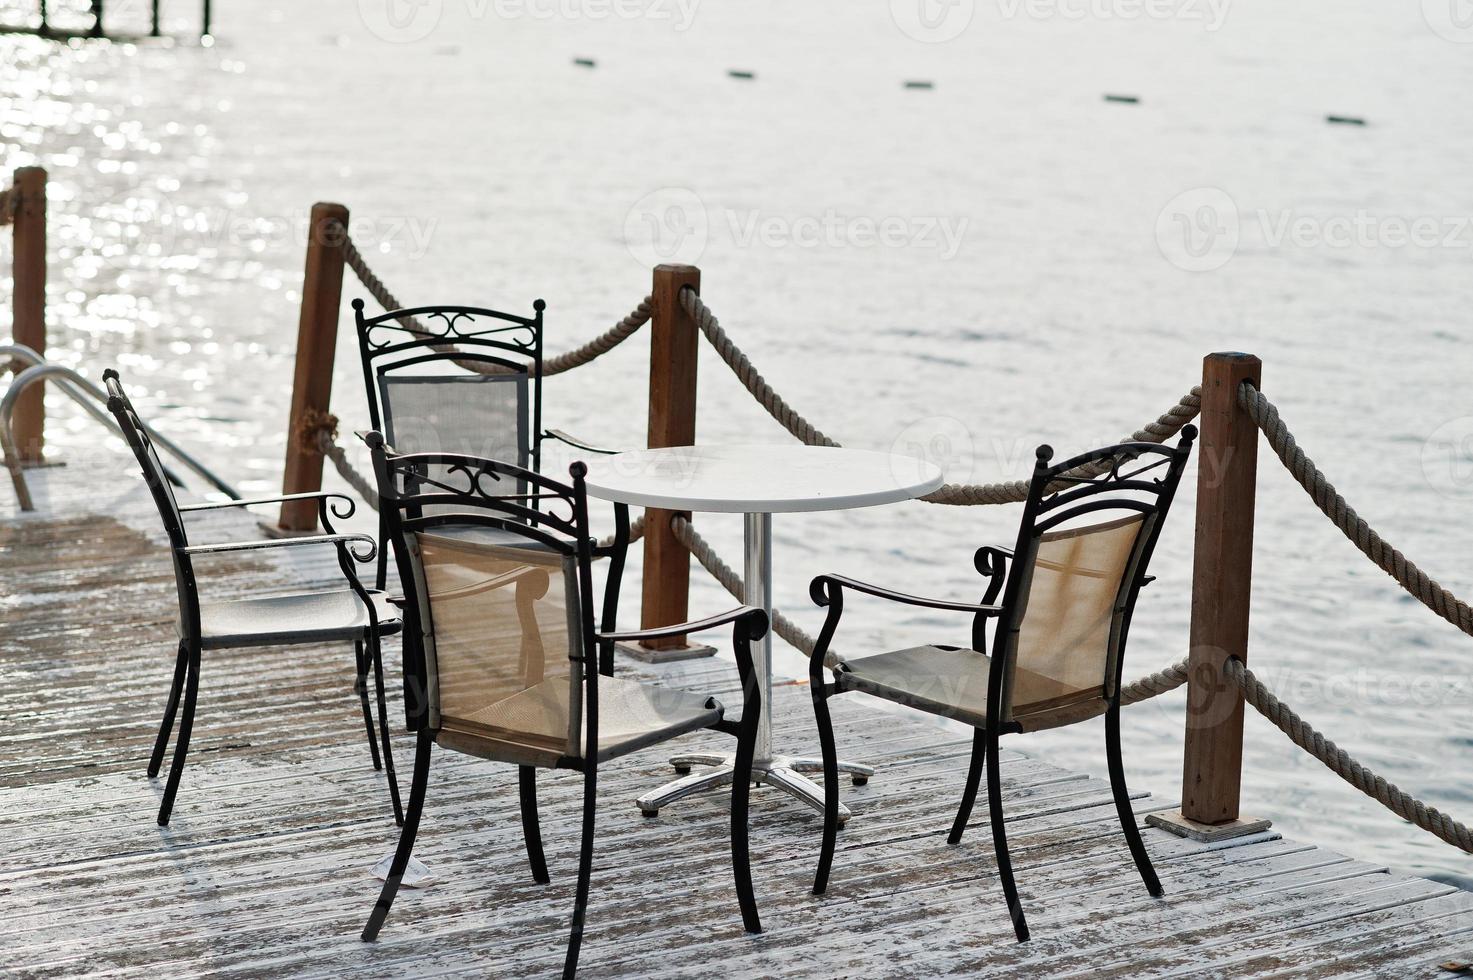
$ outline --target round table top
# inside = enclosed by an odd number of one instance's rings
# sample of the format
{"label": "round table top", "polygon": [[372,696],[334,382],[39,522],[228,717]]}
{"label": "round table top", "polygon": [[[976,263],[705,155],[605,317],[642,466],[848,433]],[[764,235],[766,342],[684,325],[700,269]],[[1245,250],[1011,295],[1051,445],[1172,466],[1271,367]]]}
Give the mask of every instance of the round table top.
{"label": "round table top", "polygon": [[618,503],[694,512],[739,513],[806,512],[855,508],[897,502],[928,494],[943,485],[943,474],[937,466],[922,459],[873,451],[794,445],[713,446],[709,445],[635,451],[589,460],[586,484],[589,495]]}

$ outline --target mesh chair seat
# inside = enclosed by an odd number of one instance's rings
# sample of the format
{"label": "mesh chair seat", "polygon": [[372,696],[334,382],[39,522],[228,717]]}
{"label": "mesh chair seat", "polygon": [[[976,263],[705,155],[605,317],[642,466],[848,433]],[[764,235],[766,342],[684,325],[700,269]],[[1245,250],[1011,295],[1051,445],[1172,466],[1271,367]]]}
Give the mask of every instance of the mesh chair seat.
{"label": "mesh chair seat", "polygon": [[[201,644],[203,648],[293,644],[347,640],[367,640],[370,624],[367,610],[355,592],[341,591],[305,593],[200,603]],[[370,590],[369,594],[374,604],[381,636],[396,633],[403,627],[401,614],[384,593]],[[176,630],[183,636],[182,626],[176,618]]]}
{"label": "mesh chair seat", "polygon": [[[991,658],[974,650],[935,645],[916,647],[842,662],[835,679],[840,690],[861,691],[896,703],[982,727],[986,724]],[[1103,685],[1082,689],[1017,665],[1014,672],[1012,720],[1024,731],[1047,729],[1079,718],[1074,709],[1081,704],[1104,698]]]}
{"label": "mesh chair seat", "polygon": [[441,538],[456,542],[516,548],[524,548],[547,551],[551,550],[549,546],[524,534],[516,531],[479,525],[440,525],[423,533],[427,539]]}
{"label": "mesh chair seat", "polygon": [[[527,765],[553,767],[567,752],[569,727],[569,686],[566,678],[551,678],[462,718],[442,714],[439,741],[443,746],[484,758]],[[677,735],[710,727],[722,719],[724,710],[719,701],[700,694],[647,685],[634,680],[604,676],[598,680],[598,760],[602,762],[666,740]]]}

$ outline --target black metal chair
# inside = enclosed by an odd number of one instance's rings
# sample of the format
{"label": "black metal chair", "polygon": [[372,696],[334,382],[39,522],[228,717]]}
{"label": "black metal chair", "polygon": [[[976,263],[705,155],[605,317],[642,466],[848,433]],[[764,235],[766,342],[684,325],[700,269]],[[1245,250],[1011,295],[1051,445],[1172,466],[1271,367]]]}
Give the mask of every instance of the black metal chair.
{"label": "black metal chair", "polygon": [[[530,317],[476,307],[443,305],[396,310],[371,317],[365,316],[363,299],[352,301],[372,431],[382,432],[388,446],[398,453],[444,453],[505,461],[525,470],[540,472],[542,442],[550,437],[583,451],[605,454],[613,451],[588,445],[560,431],[542,428],[543,300],[536,300]],[[539,547],[502,525],[515,519],[509,517],[474,525],[449,523],[437,527],[436,534],[484,542]],[[601,624],[605,632],[615,628],[624,552],[595,546],[594,558],[610,558]],[[390,539],[381,513],[376,588],[386,588]],[[603,656],[602,673],[613,675],[613,653],[610,647]],[[627,521],[628,506],[616,505],[616,518]]]}
{"label": "black metal chair", "polygon": [[[533,877],[540,884],[549,880],[541,844],[536,797],[537,769],[566,769],[583,773],[582,844],[565,976],[574,973],[581,945],[593,855],[597,773],[604,762],[696,730],[713,729],[737,736],[737,770],[749,773],[762,703],[749,644],[767,631],[766,615],[746,605],[704,620],[658,629],[617,633],[594,631],[592,557],[583,462],[571,464],[571,486],[504,462],[452,454],[396,454],[376,431],[368,435],[381,502],[405,594],[404,689],[410,726],[417,734],[417,750],[404,827],[389,873],[362,935],[365,942],[377,938],[409,862],[424,805],[433,745],[519,767],[519,794],[524,838]],[[594,668],[596,647],[712,629],[730,623],[744,698],[740,722],[729,719],[722,704],[713,697],[616,678]],[[747,857],[747,811],[751,780],[733,779],[731,802],[732,861],[743,922],[749,932],[761,931]],[[450,524],[509,530],[514,543],[440,534]],[[628,519],[619,519],[612,549],[621,554],[628,546]]]}
{"label": "black metal chair", "polygon": [[[817,576],[811,583],[812,599],[829,610],[810,662],[811,684],[825,768],[825,815],[822,848],[813,888],[815,895],[827,890],[838,825],[838,759],[826,700],[839,692],[858,691],[968,724],[975,729],[970,768],[948,843],[959,844],[969,818],[985,764],[992,833],[999,873],[1018,941],[1029,937],[1009,858],[1000,790],[998,743],[1000,735],[1059,727],[1105,713],[1109,775],[1117,813],[1136,867],[1152,897],[1163,893],[1135,821],[1122,768],[1119,720],[1121,671],[1128,632],[1140,588],[1150,580],[1146,570],[1189,456],[1196,429],[1188,424],[1175,447],[1138,442],[1106,447],[1051,466],[1052,448],[1040,446],[1014,550],[986,546],[976,552],[975,566],[989,580],[980,605],[911,596],[837,575]],[[970,647],[928,645],[833,663],[833,683],[823,680],[825,659],[842,614],[845,591],[864,593],[906,604],[973,614]],[[1079,519],[1114,511],[1125,516],[1088,524]],[[993,620],[993,656],[987,656],[987,625]]]}
{"label": "black metal chair", "polygon": [[[163,718],[147,770],[151,779],[158,775],[182,696],[183,706],[174,752],[158,815],[160,826],[169,822],[184,767],[194,719],[203,650],[343,641],[354,644],[356,669],[355,692],[359,698],[375,770],[385,769],[396,822],[403,823],[387,725],[380,638],[401,631],[403,617],[382,592],[364,589],[355,572],[354,561],[371,562],[376,548],[370,535],[334,533],[331,518],[347,519],[355,509],[350,497],[321,492],[179,506],[165,470],[115,370],[104,371],[109,406],[138,461],[168,537],[178,590],[179,613],[176,622],[179,644],[174,674]],[[218,600],[202,600],[194,566],[196,557],[228,553],[332,545],[349,588],[343,590]],[[325,535],[212,544],[190,544],[184,514],[299,499],[317,499]],[[379,716],[377,741],[367,693],[367,674],[370,663],[375,676]]]}

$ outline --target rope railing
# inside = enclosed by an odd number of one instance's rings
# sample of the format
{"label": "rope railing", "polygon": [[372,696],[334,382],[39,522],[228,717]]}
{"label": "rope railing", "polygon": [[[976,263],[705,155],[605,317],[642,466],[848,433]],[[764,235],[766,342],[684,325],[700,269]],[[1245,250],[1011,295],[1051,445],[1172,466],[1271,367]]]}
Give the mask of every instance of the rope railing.
{"label": "rope railing", "polygon": [[[840,443],[826,435],[789,404],[765,379],[746,354],[732,340],[695,290],[687,287],[680,292],[681,305],[719,356],[763,409],[792,435],[806,445],[840,447]],[[1029,482],[1020,480],[986,484],[948,484],[918,499],[929,503],[945,505],[985,505],[1022,502],[1027,496]],[[1201,403],[1200,387],[1195,387],[1166,412],[1130,436],[1130,440],[1160,443],[1171,437],[1199,414]],[[1097,475],[1109,466],[1103,462],[1096,472],[1076,475]]]}
{"label": "rope railing", "polygon": [[[653,300],[648,295],[627,315],[611,327],[588,342],[572,350],[543,359],[542,377],[553,376],[587,364],[621,344],[648,322],[653,312]],[[387,312],[404,309],[401,303],[369,266],[344,226],[339,223],[336,227],[341,236],[345,262],[376,302]],[[476,374],[502,374],[511,371],[504,366],[469,360],[457,360],[455,364]],[[434,333],[414,317],[408,315],[395,318],[407,330],[427,337]],[[443,353],[458,353],[453,344],[431,345]]]}
{"label": "rope railing", "polygon": [[1473,853],[1473,833],[1467,826],[1412,796],[1365,767],[1308,723],[1280,700],[1240,661],[1231,658],[1225,665],[1223,673],[1241,689],[1246,701],[1289,737],[1293,743],[1313,756],[1345,781],[1414,825],[1465,851]]}
{"label": "rope railing", "polygon": [[1473,635],[1473,608],[1441,585],[1385,540],[1352,508],[1300,447],[1273,403],[1252,385],[1244,383],[1239,390],[1239,403],[1260,429],[1282,462],[1319,508],[1365,556],[1394,579],[1411,595],[1466,634]]}

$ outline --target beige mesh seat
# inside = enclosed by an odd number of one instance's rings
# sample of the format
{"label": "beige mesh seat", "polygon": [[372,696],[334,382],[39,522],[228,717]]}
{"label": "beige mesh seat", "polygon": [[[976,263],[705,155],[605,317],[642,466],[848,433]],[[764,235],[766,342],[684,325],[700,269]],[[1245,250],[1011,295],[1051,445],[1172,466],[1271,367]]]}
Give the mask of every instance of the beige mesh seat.
{"label": "beige mesh seat", "polygon": [[[614,633],[593,628],[592,540],[581,463],[572,464],[570,486],[506,462],[444,453],[400,454],[388,448],[381,433],[369,435],[383,515],[405,592],[404,671],[408,726],[418,734],[415,768],[400,844],[362,938],[372,941],[383,925],[411,855],[426,794],[432,746],[517,766],[522,829],[535,881],[549,881],[537,817],[536,770],[572,770],[583,775],[584,805],[577,896],[566,963],[569,974],[577,964],[592,866],[597,772],[606,761],[697,730],[712,729],[737,736],[737,768],[749,774],[732,782],[731,839],[733,869],[744,926],[760,932],[747,852],[747,813],[751,763],[762,704],[749,644],[766,633],[766,614],[745,606],[706,620],[653,630]],[[612,675],[611,644],[695,632],[730,624],[743,690],[740,720],[730,719],[722,702],[708,695],[663,688]],[[628,541],[628,520],[619,520],[610,552],[611,567],[621,567]],[[514,544],[472,533],[442,534],[446,527],[495,530],[518,538]]]}
{"label": "beige mesh seat", "polygon": [[[830,610],[809,666],[825,768],[825,829],[813,892],[824,893],[831,869],[838,822],[838,758],[826,700],[837,693],[859,692],[968,724],[975,729],[971,766],[948,842],[958,844],[966,827],[985,767],[992,832],[999,873],[1018,940],[1030,936],[1012,875],[1001,805],[999,735],[1055,728],[1105,714],[1106,750],[1115,805],[1132,857],[1151,895],[1160,896],[1161,888],[1135,823],[1120,759],[1119,701],[1122,658],[1137,595],[1147,580],[1146,569],[1191,450],[1196,429],[1186,425],[1175,448],[1140,442],[1111,446],[1051,466],[1052,449],[1040,447],[1015,549],[984,547],[976,553],[976,568],[988,581],[981,604],[919,598],[832,574],[813,579],[814,601]],[[858,592],[908,604],[972,614],[969,645],[929,644],[855,658],[839,658],[828,649],[841,618],[845,592]],[[825,682],[826,661],[834,679]]]}

